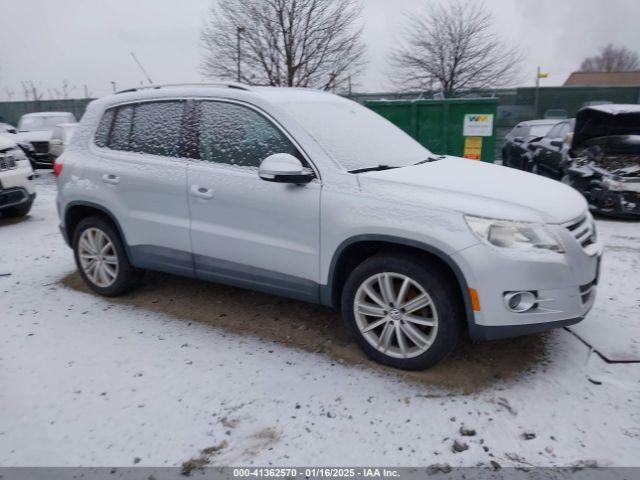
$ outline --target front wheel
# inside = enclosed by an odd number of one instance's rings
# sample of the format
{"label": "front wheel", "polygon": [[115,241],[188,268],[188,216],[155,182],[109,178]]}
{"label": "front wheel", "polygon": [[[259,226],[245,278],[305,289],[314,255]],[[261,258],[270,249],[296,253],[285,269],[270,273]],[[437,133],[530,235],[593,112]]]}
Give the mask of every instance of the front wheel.
{"label": "front wheel", "polygon": [[376,255],[367,260],[355,269],[348,278],[342,295],[342,313],[349,330],[363,351],[372,359],[383,364],[406,370],[421,370],[432,366],[447,356],[457,344],[461,328],[462,312],[455,286],[440,268],[430,265],[417,256],[398,254]]}

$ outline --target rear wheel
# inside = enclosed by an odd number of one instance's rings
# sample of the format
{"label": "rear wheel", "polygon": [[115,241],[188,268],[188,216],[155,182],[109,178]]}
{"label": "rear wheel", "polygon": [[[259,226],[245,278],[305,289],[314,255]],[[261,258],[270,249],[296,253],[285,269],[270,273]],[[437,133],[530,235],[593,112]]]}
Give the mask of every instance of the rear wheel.
{"label": "rear wheel", "polygon": [[459,338],[462,315],[455,287],[445,273],[414,256],[399,254],[388,254],[372,257],[356,268],[347,280],[342,297],[342,313],[348,328],[359,345],[368,356],[377,362],[401,369],[416,370],[428,368],[446,357],[455,346]]}
{"label": "rear wheel", "polygon": [[130,265],[120,237],[113,225],[105,219],[98,217],[89,217],[82,220],[78,225],[74,234],[73,244],[76,263],[79,271],[84,281],[91,289],[104,296],[117,296],[132,290],[139,282],[141,273]]}

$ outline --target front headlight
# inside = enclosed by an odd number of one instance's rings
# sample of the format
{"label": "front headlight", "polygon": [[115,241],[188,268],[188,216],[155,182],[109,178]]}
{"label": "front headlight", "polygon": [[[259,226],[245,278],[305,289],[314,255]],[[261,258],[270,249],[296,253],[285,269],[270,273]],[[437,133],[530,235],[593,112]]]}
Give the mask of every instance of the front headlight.
{"label": "front headlight", "polygon": [[522,250],[527,250],[538,249],[549,250],[560,253],[565,252],[559,239],[543,224],[502,220],[471,216],[464,216],[465,220],[472,231],[483,241],[495,247]]}

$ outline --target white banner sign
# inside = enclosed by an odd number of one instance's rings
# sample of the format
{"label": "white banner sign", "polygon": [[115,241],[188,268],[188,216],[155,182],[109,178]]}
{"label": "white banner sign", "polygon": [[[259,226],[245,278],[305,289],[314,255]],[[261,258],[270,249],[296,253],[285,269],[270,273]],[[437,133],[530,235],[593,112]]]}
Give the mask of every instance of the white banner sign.
{"label": "white banner sign", "polygon": [[494,114],[465,114],[463,128],[463,136],[492,136],[493,132],[493,122]]}

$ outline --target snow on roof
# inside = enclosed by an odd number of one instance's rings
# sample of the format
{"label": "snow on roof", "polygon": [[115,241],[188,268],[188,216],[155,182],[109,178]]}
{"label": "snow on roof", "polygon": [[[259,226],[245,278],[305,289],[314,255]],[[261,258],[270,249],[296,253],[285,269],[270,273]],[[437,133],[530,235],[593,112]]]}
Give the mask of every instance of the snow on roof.
{"label": "snow on roof", "polygon": [[604,104],[600,105],[595,105],[586,107],[581,110],[588,110],[586,109],[594,110],[614,115],[618,114],[633,113],[640,113],[640,105],[636,104]]}
{"label": "snow on roof", "polygon": [[71,112],[52,111],[49,111],[45,112],[37,112],[24,114],[23,117],[38,117],[57,116],[63,116],[72,115]]}

